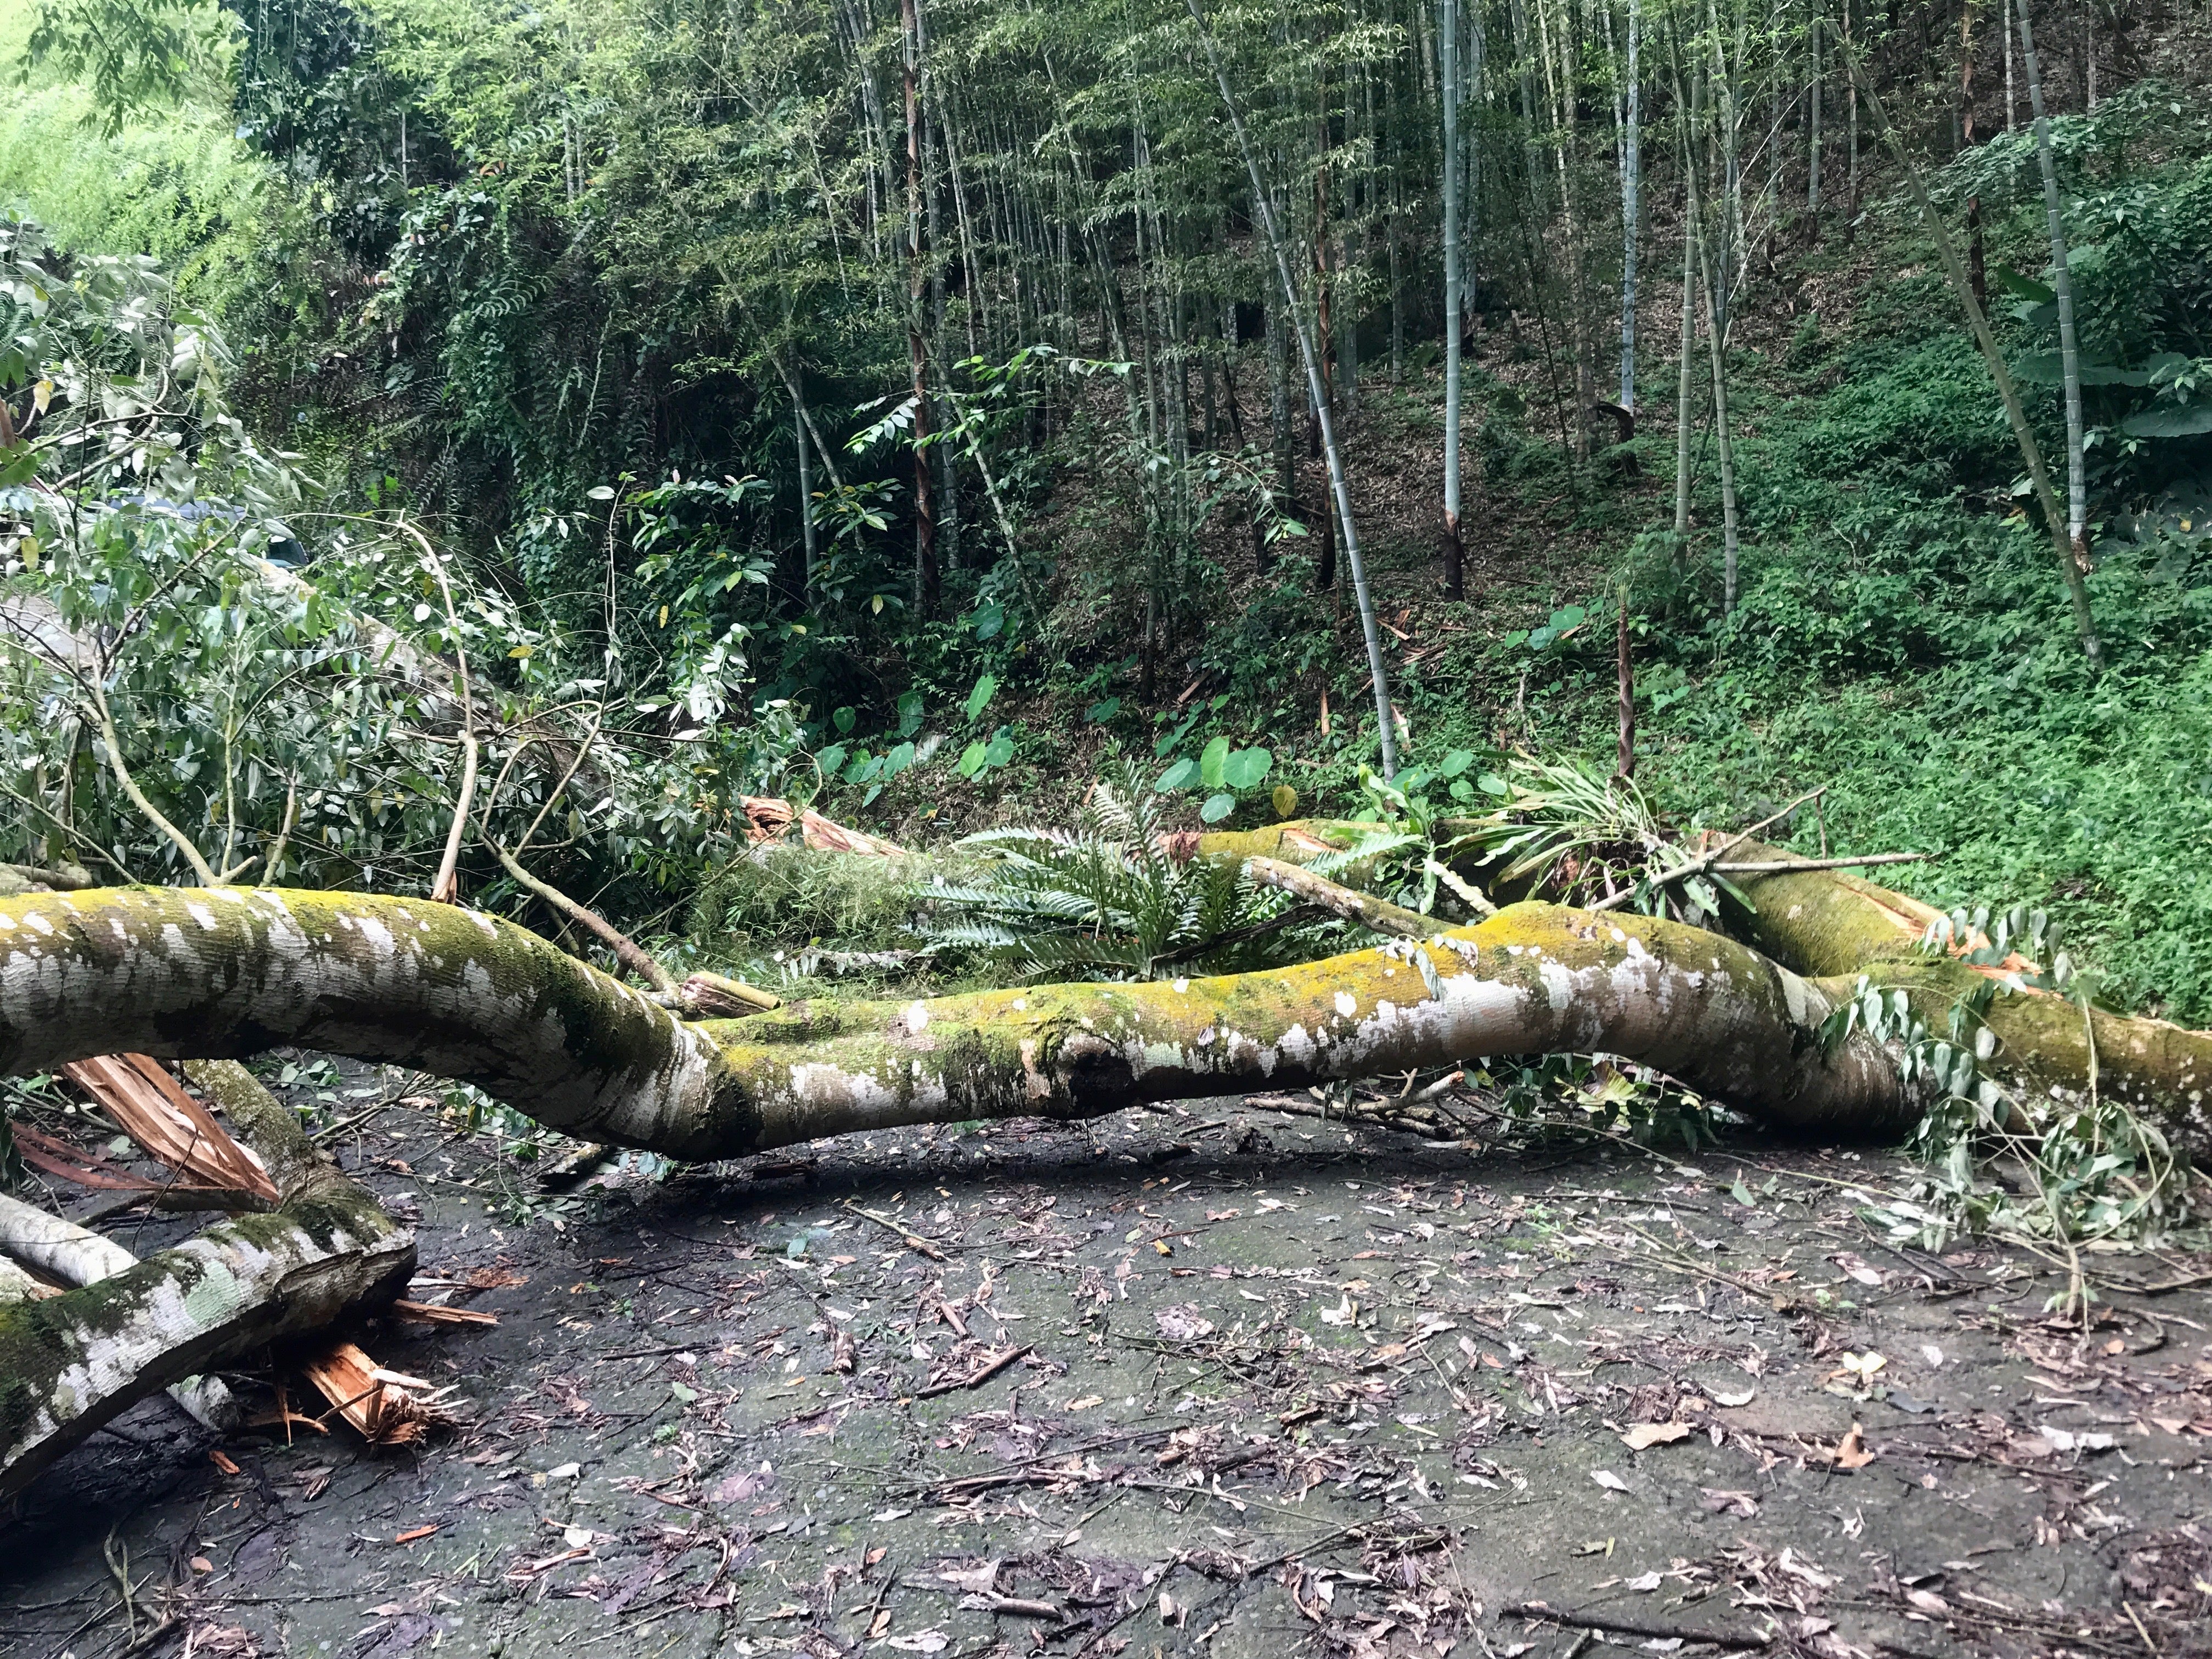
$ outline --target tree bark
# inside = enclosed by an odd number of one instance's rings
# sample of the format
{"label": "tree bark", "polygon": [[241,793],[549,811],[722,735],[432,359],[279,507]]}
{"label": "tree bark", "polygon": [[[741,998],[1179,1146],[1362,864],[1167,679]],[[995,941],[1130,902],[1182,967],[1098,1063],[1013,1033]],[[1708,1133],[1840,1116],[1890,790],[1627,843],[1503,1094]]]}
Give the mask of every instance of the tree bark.
{"label": "tree bark", "polygon": [[[385,1214],[373,1196],[319,1159],[294,1115],[239,1066],[217,1065],[192,1071],[267,1164],[286,1201],[272,1214],[237,1217],[94,1283],[44,1300],[0,1305],[0,1504],[12,1498],[59,1456],[139,1399],[275,1340],[324,1328],[351,1309],[395,1297],[416,1268],[413,1234]],[[76,1006],[85,990],[119,968],[126,977],[106,984],[111,1004],[131,1002],[126,961],[210,964],[205,951],[185,944],[181,929],[208,934],[193,912],[246,900],[238,890],[144,890],[152,899],[174,893],[185,902],[168,911],[178,936],[139,956],[113,931],[125,917],[91,893],[91,905],[51,915],[13,901],[0,942],[0,1066],[12,1066],[23,1053],[27,1017],[40,1036],[34,1008],[70,1006],[60,1028],[75,1058],[114,1048],[94,1036],[97,1012]],[[170,1053],[202,1047],[183,1032]],[[97,941],[82,929],[96,920],[101,926]]]}
{"label": "tree bark", "polygon": [[[1941,956],[1920,948],[1926,929],[1941,914],[1933,907],[1841,869],[1761,875],[1744,866],[1802,862],[1784,850],[1746,839],[1729,855],[1727,868],[1758,908],[1751,914],[1730,904],[1722,921],[1744,945],[1838,994],[1848,994],[1862,975],[1878,988],[1905,990],[1932,1031],[1947,1031],[1953,1006],[1995,983],[1997,988],[1981,1017],[1999,1041],[1997,1063],[2028,1084],[2078,1091],[2087,1088],[2093,1036],[2100,1088],[2151,1110],[2179,1139],[2200,1152],[2212,1147],[2212,1033],[2092,1007],[2088,1012],[2056,992],[2009,986],[2014,969],[1973,967],[1961,959],[1973,940]],[[1191,838],[1188,855],[1222,860],[1273,860],[1296,864],[1346,851],[1372,829],[1346,820],[1290,820],[1260,830],[1212,833]],[[1332,872],[1336,880],[1356,886],[1370,878],[1368,866],[1356,862]],[[1436,829],[1441,841],[1462,833],[1468,821],[1444,819]]]}
{"label": "tree bark", "polygon": [[2084,425],[2080,359],[2072,288],[2058,185],[2028,0],[2016,0],[2021,43],[2034,124],[2060,332],[2069,485],[2066,538],[2075,562],[2086,562],[2087,495]]}
{"label": "tree bark", "polygon": [[[10,1197],[0,1194],[0,1259],[9,1257],[64,1285],[80,1287],[111,1279],[137,1265],[137,1258],[105,1237]],[[207,1427],[223,1432],[236,1425],[240,1413],[235,1397],[220,1378],[190,1376],[170,1386],[168,1392],[190,1415]],[[0,1281],[0,1300],[8,1299],[4,1281]]]}
{"label": "tree bark", "polygon": [[1438,40],[1441,58],[1443,254],[1444,300],[1444,383],[1443,512],[1443,581],[1446,598],[1455,600],[1464,599],[1463,548],[1461,513],[1462,283],[1460,210],[1460,82],[1457,46],[1460,29],[1456,0],[1441,0]]}
{"label": "tree bark", "polygon": [[[1028,1115],[1076,1120],[1151,1102],[1451,1064],[1469,1057],[1600,1050],[1646,1061],[1778,1126],[1858,1137],[1900,1131],[1915,1115],[1887,1054],[1865,1040],[1830,1048],[1819,1036],[1831,995],[1721,936],[1656,920],[1521,904],[1473,927],[1280,970],[1170,982],[1052,986],[897,1002],[796,1005],[743,1020],[687,1022],[517,927],[452,907],[393,897],[269,890],[132,889],[0,900],[0,1073],[21,1074],[121,1045],[163,1057],[232,1057],[289,1043],[462,1079],[562,1133],[696,1161],[738,1156],[822,1137],[924,1122]],[[280,1212],[228,1225],[283,1230]]]}
{"label": "tree bark", "polygon": [[1315,418],[1326,461],[1346,562],[1352,576],[1378,720],[1377,738],[1381,769],[1386,781],[1396,774],[1396,750],[1387,669],[1353,519],[1345,466],[1335,434],[1320,356],[1299,302],[1285,240],[1224,64],[1199,0],[1186,0],[1231,124],[1253,191],[1253,204],[1271,252],[1306,376]]}

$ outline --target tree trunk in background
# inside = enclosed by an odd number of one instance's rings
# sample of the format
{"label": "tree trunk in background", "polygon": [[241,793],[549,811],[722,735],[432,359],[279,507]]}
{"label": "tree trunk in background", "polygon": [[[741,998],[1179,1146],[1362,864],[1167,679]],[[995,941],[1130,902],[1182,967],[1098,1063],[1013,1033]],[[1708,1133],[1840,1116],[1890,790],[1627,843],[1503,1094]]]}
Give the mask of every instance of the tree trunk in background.
{"label": "tree trunk in background", "polygon": [[1385,780],[1395,775],[1396,749],[1387,667],[1357,536],[1341,454],[1337,443],[1317,354],[1299,303],[1288,249],[1218,48],[1208,28],[1199,0],[1185,0],[1197,28],[1244,161],[1261,227],[1273,258],[1289,318],[1294,330],[1321,434],[1346,559],[1352,580],[1377,715],[1379,758]]}
{"label": "tree trunk in background", "polygon": [[1571,429],[1573,453],[1577,461],[1587,461],[1589,452],[1589,418],[1595,398],[1586,259],[1577,200],[1579,173],[1574,60],[1570,40],[1570,19],[1563,2],[1558,22],[1556,52],[1547,0],[1537,0],[1536,20],[1553,130],[1553,155],[1558,179],[1565,260],[1569,313],[1569,343],[1575,378],[1575,398]]}
{"label": "tree trunk in background", "polygon": [[1455,600],[1464,599],[1463,550],[1461,522],[1462,245],[1460,236],[1460,179],[1458,40],[1459,27],[1457,0],[1440,0],[1439,47],[1441,67],[1444,373],[1443,544],[1445,596]]}
{"label": "tree trunk in background", "polygon": [[908,160],[907,193],[908,275],[907,301],[911,385],[915,541],[910,600],[918,618],[933,618],[939,608],[939,586],[931,472],[932,459],[926,446],[930,428],[930,404],[927,381],[923,307],[926,280],[921,193],[921,146],[919,106],[920,39],[919,0],[900,0],[903,27],[903,98]]}
{"label": "tree trunk in background", "polygon": [[1635,411],[1635,367],[1640,181],[1640,85],[1639,65],[1640,0],[1628,0],[1626,24],[1625,112],[1620,178],[1623,216],[1623,265],[1621,300],[1620,404],[1632,416]]}
{"label": "tree trunk in background", "polygon": [[1743,9],[1747,0],[1735,0],[1737,48],[1735,65],[1731,65],[1717,11],[1717,0],[1708,0],[1708,17],[1712,36],[1715,80],[1718,93],[1717,111],[1723,174],[1717,258],[1710,246],[1700,250],[1700,263],[1705,270],[1715,333],[1723,346],[1731,325],[1735,284],[1744,258],[1745,222],[1742,203],[1741,76],[1747,49],[1747,27]]}
{"label": "tree trunk in background", "polygon": [[2013,31],[2012,0],[2001,0],[2002,9],[2002,13],[2005,96],[2005,129],[2008,133],[2016,131],[2017,100],[2015,75],[2015,45]]}
{"label": "tree trunk in background", "polygon": [[1869,113],[1903,172],[1914,200],[1967,319],[1969,328],[1997,390],[2045,518],[2063,585],[2067,588],[2083,652],[2094,677],[2103,671],[2102,647],[2083,577],[2082,566],[2063,523],[2040,448],[2007,361],[1972,291],[1972,282],[1928,193],[1919,171],[1867,77],[1864,64],[1855,54],[1847,57],[1855,82],[1865,94]]}
{"label": "tree trunk in background", "polygon": [[[1847,241],[1853,239],[1859,186],[1859,99],[1856,76],[1846,76],[1847,112],[1847,131],[1845,229]],[[1852,51],[1851,0],[1843,0],[1843,44],[1847,58]]]}
{"label": "tree trunk in background", "polygon": [[1966,207],[1966,222],[1967,235],[1967,267],[1970,288],[1977,303],[1986,310],[1989,301],[1986,272],[1986,252],[1980,198],[1978,195],[1968,197]]}
{"label": "tree trunk in background", "polygon": [[[1713,400],[1715,431],[1723,502],[1723,615],[1732,616],[1737,599],[1739,546],[1733,447],[1727,399],[1728,382],[1724,330],[1712,261],[1709,257],[1697,186],[1698,170],[1693,162],[1687,173],[1690,227],[1703,286]],[[1692,107],[1693,124],[1702,116],[1705,105],[1701,78]]]}
{"label": "tree trunk in background", "polygon": [[1693,392],[1692,356],[1695,334],[1696,229],[1692,219],[1696,209],[1696,192],[1690,179],[1696,164],[1697,136],[1692,118],[1680,107],[1680,79],[1677,72],[1678,117],[1682,131],[1681,162],[1686,184],[1682,229],[1682,263],[1677,398],[1677,440],[1673,559],[1679,568],[1686,558],[1686,539],[1691,522],[1692,422]]}
{"label": "tree trunk in background", "polygon": [[[1279,512],[1296,518],[1304,511],[1297,500],[1295,434],[1291,413],[1286,357],[1288,349],[1280,299],[1271,297],[1265,301],[1265,345],[1268,378],[1271,447],[1276,463],[1278,505]],[[1262,571],[1273,567],[1273,556],[1262,526],[1255,526],[1255,561]]]}
{"label": "tree trunk in background", "polygon": [[2067,539],[2075,560],[2086,567],[2087,557],[2086,534],[2087,496],[2084,431],[2080,357],[2062,207],[2028,0],[2015,0],[2023,58],[2034,123],[2059,325],[2066,430],[2068,474]]}
{"label": "tree trunk in background", "polygon": [[801,522],[805,594],[811,595],[817,561],[817,531],[811,510],[812,487],[810,453],[805,405],[794,398],[793,423],[799,495],[799,510]]}
{"label": "tree trunk in background", "polygon": [[1807,209],[1816,220],[1820,209],[1823,137],[1822,134],[1823,91],[1821,33],[1825,24],[1824,16],[1816,9],[1809,24],[1808,51],[1808,125]]}
{"label": "tree trunk in background", "polygon": [[[1318,123],[1317,165],[1316,172],[1312,258],[1316,313],[1314,331],[1318,379],[1311,392],[1310,454],[1323,450],[1324,432],[1334,416],[1335,344],[1328,240],[1329,205],[1328,125],[1325,89]],[[1325,592],[1335,587],[1336,546],[1334,526],[1324,520],[1316,566],[1316,586]]]}

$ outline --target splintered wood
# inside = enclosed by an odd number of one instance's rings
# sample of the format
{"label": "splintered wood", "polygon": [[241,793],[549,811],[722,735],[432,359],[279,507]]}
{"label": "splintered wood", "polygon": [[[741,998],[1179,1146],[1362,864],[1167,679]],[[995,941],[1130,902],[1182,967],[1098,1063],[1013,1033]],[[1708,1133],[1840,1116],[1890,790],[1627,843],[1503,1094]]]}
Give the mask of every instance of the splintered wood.
{"label": "splintered wood", "polygon": [[[184,1090],[163,1064],[142,1054],[97,1057],[65,1065],[60,1069],[155,1159],[197,1179],[198,1184],[273,1207],[280,1196],[258,1155],[233,1139],[199,1102]],[[83,1184],[106,1186],[118,1183],[70,1176]]]}
{"label": "splintered wood", "polygon": [[450,1425],[457,1419],[440,1401],[451,1389],[437,1389],[427,1381],[382,1369],[355,1343],[340,1343],[303,1367],[308,1380],[341,1416],[372,1443],[388,1446],[419,1443],[433,1428]]}
{"label": "splintered wood", "polygon": [[[873,856],[902,856],[907,850],[893,842],[833,822],[809,808],[798,814],[802,842],[809,848]],[[778,798],[740,797],[740,806],[748,822],[750,838],[756,844],[786,839],[794,819],[790,804]]]}

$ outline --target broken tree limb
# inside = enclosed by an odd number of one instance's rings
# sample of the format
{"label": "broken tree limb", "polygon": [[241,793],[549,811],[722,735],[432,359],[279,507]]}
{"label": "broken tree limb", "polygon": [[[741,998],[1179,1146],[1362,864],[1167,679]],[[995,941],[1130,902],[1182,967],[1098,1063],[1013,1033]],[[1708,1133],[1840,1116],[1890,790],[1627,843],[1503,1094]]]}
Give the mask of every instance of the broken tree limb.
{"label": "broken tree limb", "polygon": [[[262,1159],[285,1202],[273,1213],[234,1218],[104,1279],[41,1301],[0,1307],[0,1504],[14,1497],[59,1456],[140,1398],[276,1339],[324,1328],[357,1305],[388,1301],[404,1288],[416,1265],[413,1234],[386,1214],[372,1194],[318,1159],[294,1115],[239,1066],[187,1066]],[[14,992],[27,964],[21,934],[38,931],[20,925],[0,934],[0,1047],[14,1046],[18,1015]]]}
{"label": "broken tree limb", "polygon": [[1164,982],[1046,986],[927,1000],[793,1006],[739,1021],[688,1022],[518,927],[477,913],[406,898],[326,892],[137,888],[0,900],[0,1073],[41,1069],[118,1043],[157,1054],[236,1056],[286,1042],[464,1079],[562,1133],[697,1162],[894,1125],[1030,1115],[1074,1120],[1152,1102],[1451,1065],[1464,1058],[1602,1050],[1660,1067],[1693,1089],[1793,1131],[1857,1138],[1899,1133],[1918,1115],[1889,1055],[1861,1032],[1828,1045],[1820,1030],[1841,993],[1811,984],[1719,935],[1648,917],[1602,918],[1558,906],[1516,905],[1476,927],[1279,970]]}
{"label": "broken tree limb", "polygon": [[[36,1269],[61,1284],[79,1287],[106,1281],[137,1265],[137,1259],[112,1241],[51,1213],[0,1194],[0,1255]],[[185,1377],[169,1387],[168,1393],[195,1419],[220,1432],[236,1425],[240,1410],[229,1389],[216,1377],[198,1376]],[[0,1300],[6,1300],[4,1287],[0,1287]]]}
{"label": "broken tree limb", "polygon": [[1244,866],[1258,884],[1283,890],[1376,933],[1406,939],[1424,939],[1441,931],[1437,920],[1334,882],[1300,866],[1267,857],[1252,857]]}
{"label": "broken tree limb", "polygon": [[758,1012],[771,1011],[783,1006],[781,997],[724,975],[702,970],[689,975],[678,989],[678,1002],[690,1018],[741,1018]]}
{"label": "broken tree limb", "polygon": [[[2203,1151],[2212,1142],[2212,1034],[2092,1006],[2087,1017],[2069,998],[2011,982],[2026,964],[1973,966],[1960,959],[1983,940],[1960,942],[1947,957],[1924,951],[1919,941],[1941,913],[1933,907],[1850,872],[1870,860],[1806,860],[1741,835],[1720,838],[1708,868],[1725,870],[1757,907],[1752,915],[1729,904],[1719,921],[1729,934],[1800,975],[1841,981],[1844,991],[1862,974],[1877,987],[1905,990],[1931,1031],[1947,1031],[1952,1007],[1996,988],[1980,1017],[1999,1041],[1998,1063],[2032,1084],[2080,1091],[2087,1087],[2093,1035],[2100,1087],[2158,1115],[2176,1137]],[[1259,854],[1299,864],[1346,848],[1364,826],[1335,820],[1301,820],[1253,830],[1191,836],[1188,855],[1241,861]],[[1357,862],[1335,872],[1340,881],[1356,884],[1366,876]],[[1439,836],[1457,834],[1464,821],[1446,820]]]}
{"label": "broken tree limb", "polygon": [[154,1158],[171,1169],[196,1176],[201,1185],[251,1195],[246,1207],[272,1208],[279,1196],[258,1158],[236,1142],[198,1102],[180,1087],[162,1065],[147,1055],[125,1054],[95,1057],[64,1066],[63,1074],[100,1106],[114,1123]]}
{"label": "broken tree limb", "polygon": [[680,988],[668,970],[627,935],[586,906],[532,874],[512,853],[488,836],[483,838],[509,876],[520,884],[561,914],[580,925],[607,945],[623,966],[637,975],[664,997],[673,1000],[680,996]]}
{"label": "broken tree limb", "polygon": [[[2100,1088],[2133,1104],[2157,1109],[2175,1134],[2200,1148],[2212,1143],[2212,1035],[2153,1018],[2123,1015],[2092,1006],[2086,1012],[2069,997],[2022,982],[2023,961],[1977,966],[1963,958],[1987,941],[1976,935],[1940,952],[1922,946],[1929,926],[1943,915],[1934,907],[1842,870],[1739,877],[1738,883],[1757,908],[1753,915],[1729,920],[1757,949],[1800,972],[1838,977],[1863,975],[1881,988],[1905,989],[1931,1030],[1944,1030],[1954,1006],[1989,995],[1978,1018],[1998,1039],[1998,1063],[2034,1083],[2079,1090],[2087,1086],[2093,1052]],[[1780,850],[1748,843],[1753,858],[1786,860]]]}
{"label": "broken tree limb", "polygon": [[68,865],[53,867],[0,862],[0,877],[10,877],[27,884],[40,884],[57,890],[75,890],[91,887],[95,884],[94,878],[82,866]]}

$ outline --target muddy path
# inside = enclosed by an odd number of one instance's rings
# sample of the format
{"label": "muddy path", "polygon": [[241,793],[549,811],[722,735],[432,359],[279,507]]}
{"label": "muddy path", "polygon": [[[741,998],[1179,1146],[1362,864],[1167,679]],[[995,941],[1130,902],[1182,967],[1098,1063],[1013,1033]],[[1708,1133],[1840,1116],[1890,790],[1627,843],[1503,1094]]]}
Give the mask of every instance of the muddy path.
{"label": "muddy path", "polygon": [[1852,1194],[1903,1182],[1893,1158],[1741,1146],[1674,1164],[1619,1151],[1523,1156],[1437,1146],[1284,1115],[1259,1101],[1222,1100],[1081,1126],[907,1132],[823,1146],[814,1156],[643,1176],[554,1200],[521,1169],[420,1114],[389,1111],[334,1139],[342,1161],[422,1220],[419,1296],[496,1313],[495,1328],[380,1322],[355,1334],[381,1364],[454,1388],[465,1422],[417,1449],[377,1451],[348,1432],[266,1427],[216,1443],[163,1399],[145,1404],[52,1472],[0,1525],[0,1654],[73,1658],[472,1656],[907,1655],[1577,1656],[1607,1650],[1845,1655],[2212,1654],[2212,1303],[2186,1256],[2093,1258],[2106,1304],[2087,1331],[2044,1311],[2063,1273],[2033,1256],[1970,1246],[1935,1256],[1884,1246]]}

